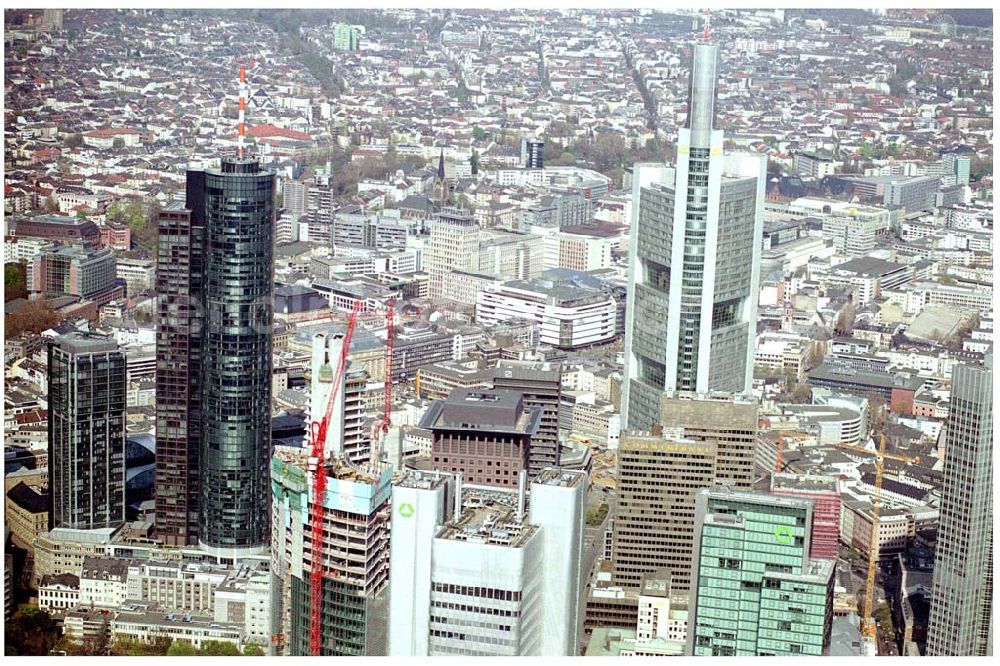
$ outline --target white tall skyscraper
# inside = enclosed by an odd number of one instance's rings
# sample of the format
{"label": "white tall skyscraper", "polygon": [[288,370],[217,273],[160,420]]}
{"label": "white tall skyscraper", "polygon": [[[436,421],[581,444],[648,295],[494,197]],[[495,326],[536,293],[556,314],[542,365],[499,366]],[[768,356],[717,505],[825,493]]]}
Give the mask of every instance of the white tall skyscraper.
{"label": "white tall skyscraper", "polygon": [[694,53],[686,127],[679,129],[677,163],[672,167],[662,164],[636,164],[633,175],[633,231],[630,235],[629,305],[626,317],[626,377],[623,388],[623,421],[626,428],[648,430],[656,421],[662,391],[722,391],[736,393],[748,391],[751,384],[767,159],[759,155],[723,153],[723,130],[714,129],[718,59],[718,45],[697,44]]}
{"label": "white tall skyscraper", "polygon": [[529,503],[526,497],[526,475],[522,474],[520,491],[462,484],[443,474],[411,471],[394,485],[390,561],[389,656],[491,655],[496,656],[578,656],[581,625],[580,585],[586,474],[548,469],[543,471],[531,484]]}

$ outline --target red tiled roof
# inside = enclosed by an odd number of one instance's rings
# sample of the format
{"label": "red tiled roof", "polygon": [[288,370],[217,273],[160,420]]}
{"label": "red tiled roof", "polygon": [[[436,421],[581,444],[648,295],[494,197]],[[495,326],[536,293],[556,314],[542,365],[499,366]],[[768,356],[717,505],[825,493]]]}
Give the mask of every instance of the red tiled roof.
{"label": "red tiled roof", "polygon": [[283,128],[268,124],[254,126],[248,129],[248,134],[253,137],[262,139],[272,137],[277,137],[305,141],[310,141],[311,137],[305,133]]}

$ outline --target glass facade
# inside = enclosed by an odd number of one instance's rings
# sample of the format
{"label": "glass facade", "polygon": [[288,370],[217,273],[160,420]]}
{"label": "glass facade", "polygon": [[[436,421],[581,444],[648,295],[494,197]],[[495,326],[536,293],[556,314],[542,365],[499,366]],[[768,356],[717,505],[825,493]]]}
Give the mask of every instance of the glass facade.
{"label": "glass facade", "polygon": [[810,539],[812,504],[809,500],[780,498],[770,495],[705,489],[699,496],[695,557],[697,584],[694,596],[694,620],[690,627],[689,652],[695,656],[822,655],[829,642],[832,620],[833,564],[828,560],[811,561],[807,556]]}
{"label": "glass facade", "polygon": [[97,529],[119,526],[125,520],[125,460],[126,368],[125,355],[112,338],[87,333],[69,333],[50,343],[48,350],[48,435],[51,503],[49,518],[50,528]]}
{"label": "glass facade", "polygon": [[992,446],[993,387],[992,354],[988,354],[985,367],[958,365],[954,371],[946,436],[938,543],[933,581],[933,592],[928,627],[927,654],[935,656],[980,656],[988,654],[987,643],[991,632],[993,579],[992,573],[993,517]]}
{"label": "glass facade", "polygon": [[269,478],[272,360],[274,175],[260,172],[259,162],[247,159],[223,159],[221,171],[205,171],[204,208],[205,242],[204,265],[204,312],[202,354],[202,412],[204,425],[200,459],[201,475],[201,495],[199,541],[212,548],[239,549],[266,547],[269,541]]}
{"label": "glass facade", "polygon": [[157,534],[169,545],[196,545],[198,541],[199,463],[202,429],[201,406],[201,335],[202,309],[199,289],[203,281],[204,228],[190,210],[178,204],[170,204],[158,217],[157,297],[158,303],[156,354],[156,417],[157,457],[155,490]]}

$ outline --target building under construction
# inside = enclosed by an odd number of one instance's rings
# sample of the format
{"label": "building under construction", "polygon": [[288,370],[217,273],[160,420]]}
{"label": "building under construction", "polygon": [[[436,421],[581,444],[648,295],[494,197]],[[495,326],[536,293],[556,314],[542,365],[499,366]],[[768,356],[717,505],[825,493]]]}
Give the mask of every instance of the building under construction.
{"label": "building under construction", "polygon": [[[304,450],[276,451],[271,463],[273,520],[272,539],[272,655],[377,656],[386,654],[386,640],[389,560],[391,469],[354,462],[368,456],[356,447],[362,432],[360,394],[353,396],[352,384],[364,385],[364,372],[345,362],[339,373],[334,371],[346,340],[343,336],[316,335],[313,344],[311,407],[314,422],[318,422],[333,393],[325,454],[319,463]],[[325,491],[317,498],[310,465],[323,465],[326,473]],[[322,537],[318,549],[313,542],[316,515],[322,516]],[[318,606],[312,603],[313,590],[321,588],[322,600]],[[322,583],[311,580],[315,567],[322,567]],[[319,621],[318,642],[310,635],[316,617]],[[313,505],[321,500],[322,509]]]}

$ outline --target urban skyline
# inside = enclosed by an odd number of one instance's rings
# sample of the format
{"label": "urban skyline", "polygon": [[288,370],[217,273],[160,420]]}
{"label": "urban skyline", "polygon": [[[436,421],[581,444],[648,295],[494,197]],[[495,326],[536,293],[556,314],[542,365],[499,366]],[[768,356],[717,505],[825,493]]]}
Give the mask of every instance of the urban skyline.
{"label": "urban skyline", "polygon": [[992,655],[992,11],[832,9],[415,9],[5,10],[5,651],[7,655],[558,656]]}

